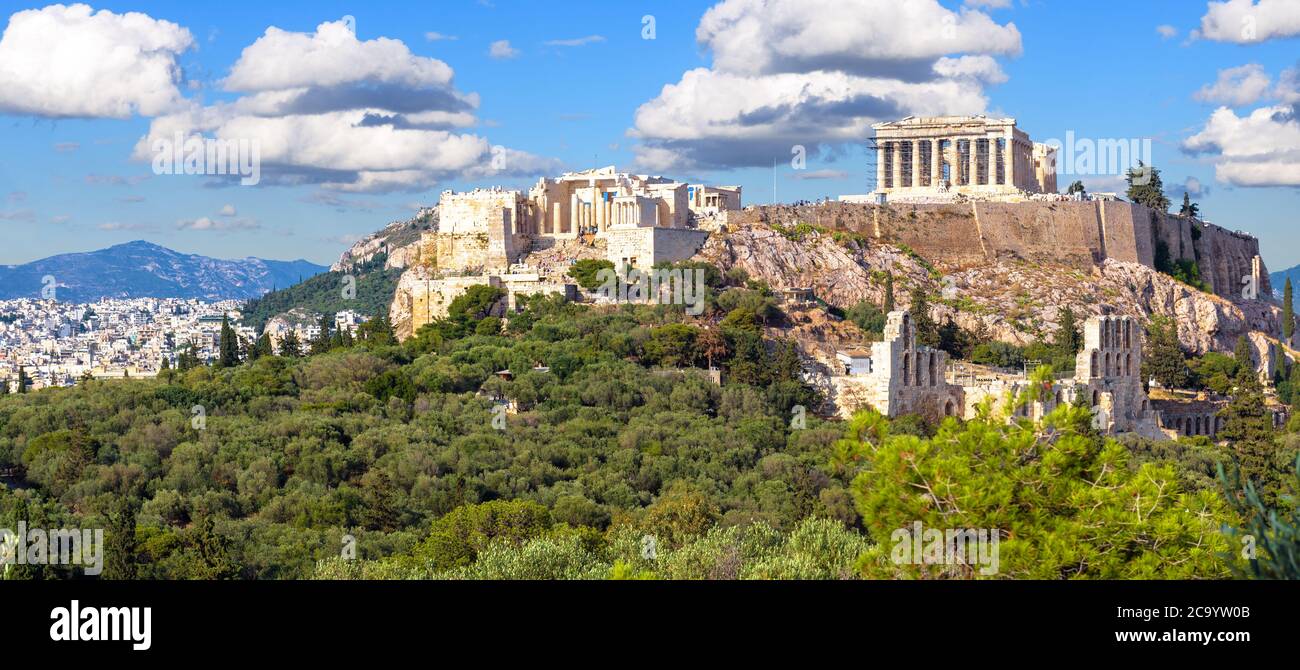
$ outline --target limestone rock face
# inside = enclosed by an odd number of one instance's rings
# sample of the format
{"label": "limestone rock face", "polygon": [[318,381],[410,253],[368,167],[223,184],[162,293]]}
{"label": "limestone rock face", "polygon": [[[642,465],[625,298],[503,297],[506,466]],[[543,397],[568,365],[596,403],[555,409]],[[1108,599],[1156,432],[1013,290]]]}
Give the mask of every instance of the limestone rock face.
{"label": "limestone rock face", "polygon": [[[1136,317],[1144,324],[1158,314],[1174,319],[1182,345],[1198,355],[1210,351],[1232,352],[1239,337],[1246,334],[1256,345],[1260,366],[1275,365],[1279,352],[1268,353],[1264,344],[1280,331],[1281,307],[1269,301],[1228,299],[1205,293],[1139,263],[1108,259],[1091,268],[1007,258],[956,265],[946,258],[922,259],[900,247],[823,231],[806,231],[798,240],[760,223],[713,235],[695,258],[716,264],[723,272],[737,266],[776,289],[812,287],[817,297],[845,311],[864,299],[880,306],[884,297],[883,271],[893,274],[895,300],[900,307],[907,306],[912,287],[920,286],[932,296],[931,315],[941,323],[948,318],[983,338],[1021,345],[1054,338],[1062,314],[1069,306],[1080,323],[1090,316],[1108,314]],[[934,266],[955,268],[945,275]]]}
{"label": "limestone rock face", "polygon": [[341,258],[330,267],[332,271],[341,272],[354,265],[368,261],[378,254],[387,250],[388,256],[385,263],[385,269],[404,268],[415,264],[419,257],[419,242],[422,231],[437,229],[438,221],[437,211],[434,209],[425,211],[413,218],[394,222],[356,242],[339,257]]}

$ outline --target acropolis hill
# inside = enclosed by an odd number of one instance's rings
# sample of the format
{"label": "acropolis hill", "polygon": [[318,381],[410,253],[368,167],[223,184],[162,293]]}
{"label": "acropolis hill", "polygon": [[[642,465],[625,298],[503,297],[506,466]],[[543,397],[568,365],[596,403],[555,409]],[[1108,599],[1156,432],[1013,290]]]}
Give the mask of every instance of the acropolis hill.
{"label": "acropolis hill", "polygon": [[[1081,317],[1127,317],[1142,325],[1158,314],[1172,318],[1187,352],[1231,351],[1243,335],[1252,344],[1261,378],[1271,379],[1284,357],[1296,358],[1292,344],[1278,341],[1282,320],[1256,238],[1195,218],[1169,214],[1110,195],[1058,195],[1053,152],[1017,128],[1013,119],[943,117],[936,119],[910,119],[877,126],[875,188],[870,195],[814,203],[743,206],[740,188],[692,184],[666,177],[625,173],[612,166],[542,178],[528,191],[489,188],[443,193],[418,241],[388,250],[390,266],[405,267],[389,312],[400,338],[445,315],[452,300],[474,284],[490,284],[507,290],[499,314],[507,317],[521,294],[559,293],[574,301],[599,302],[599,297],[579,289],[566,271],[579,259],[605,259],[618,268],[646,269],[663,262],[703,260],[725,272],[737,267],[783,296],[809,296],[844,311],[861,302],[883,305],[887,276],[901,307],[916,288],[932,296],[930,310],[935,321],[951,321],[982,339],[1024,345],[1053,338],[1061,315],[1068,307]],[[810,303],[790,304],[786,323],[772,327],[799,342],[814,376],[836,377],[837,353],[863,345],[862,334]],[[1161,272],[1181,262],[1197,266],[1204,291]],[[343,255],[346,262],[362,260],[381,248],[382,231]],[[1190,412],[1165,407],[1166,415]]]}

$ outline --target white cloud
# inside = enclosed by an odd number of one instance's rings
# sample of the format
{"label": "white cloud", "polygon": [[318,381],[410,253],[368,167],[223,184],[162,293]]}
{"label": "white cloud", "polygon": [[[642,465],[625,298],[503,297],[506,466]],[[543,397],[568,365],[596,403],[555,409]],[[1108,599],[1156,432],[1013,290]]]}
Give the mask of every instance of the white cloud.
{"label": "white cloud", "polygon": [[1194,94],[1194,98],[1201,101],[1222,104],[1237,107],[1253,104],[1268,94],[1271,80],[1260,64],[1248,64],[1242,66],[1220,70],[1216,82],[1211,85],[1206,85]]}
{"label": "white cloud", "polygon": [[191,33],[178,25],[135,12],[117,14],[103,9],[97,12],[83,3],[69,6],[56,5],[13,13],[0,41],[0,112],[47,117],[101,117],[128,118],[135,114],[154,115],[176,108],[183,100],[177,85],[182,75],[175,58],[195,45]]}
{"label": "white cloud", "polygon": [[414,56],[402,42],[385,38],[362,41],[342,22],[326,22],[313,33],[291,33],[273,27],[244,51],[223,83],[230,90],[247,94],[233,101],[204,106],[192,102],[186,110],[154,118],[148,133],[136,143],[134,158],[150,161],[155,140],[182,134],[253,143],[259,148],[262,180],[270,184],[316,184],[333,191],[376,192],[426,189],[447,178],[505,174],[534,176],[540,166],[553,167],[554,162],[517,151],[493,147],[486,137],[452,131],[476,124],[477,95],[461,93],[453,86],[453,69],[437,59]]}
{"label": "white cloud", "polygon": [[1279,77],[1279,80],[1272,94],[1278,100],[1286,104],[1296,105],[1300,105],[1300,66],[1283,70]]}
{"label": "white cloud", "polygon": [[1161,37],[1163,39],[1167,40],[1177,36],[1178,32],[1177,28],[1171,25],[1164,24],[1156,27],[1156,31]]}
{"label": "white cloud", "polygon": [[320,23],[315,33],[297,33],[271,27],[251,45],[245,48],[223,83],[227,90],[242,92],[279,91],[312,87],[331,87],[362,82],[369,84],[393,84],[412,89],[444,88],[451,84],[453,70],[445,63],[433,58],[415,56],[401,41],[382,37],[365,41],[358,40],[344,21]]}
{"label": "white cloud", "polygon": [[1184,141],[1183,149],[1189,153],[1210,155],[1215,163],[1215,175],[1218,180],[1240,186],[1300,186],[1300,122],[1291,106],[1274,106],[1256,109],[1247,116],[1239,116],[1227,107],[1220,108],[1213,113],[1202,130]]}
{"label": "white cloud", "polygon": [[521,52],[510,45],[509,40],[499,40],[490,43],[489,54],[491,58],[498,59],[510,59],[518,56]]}
{"label": "white cloud", "polygon": [[429,41],[452,41],[460,39],[457,36],[444,34],[434,31],[425,32],[425,39]]}
{"label": "white cloud", "polygon": [[225,217],[232,217],[237,215],[237,211],[234,205],[230,204],[226,204],[219,210],[218,215]]}
{"label": "white cloud", "polygon": [[606,38],[600,35],[592,35],[583,37],[571,39],[552,40],[544,42],[545,45],[550,46],[573,47],[583,46],[588,44],[604,42]]}
{"label": "white cloud", "polygon": [[698,41],[713,52],[713,67],[688,70],[677,83],[665,85],[659,95],[638,108],[630,135],[641,140],[635,149],[638,166],[652,171],[770,165],[773,157],[788,156],[792,146],[803,145],[809,153],[834,152],[872,136],[871,124],[908,115],[977,114],[988,107],[983,86],[1007,80],[993,55],[1018,55],[1021,51],[1020,35],[1014,24],[1001,25],[977,10],[950,11],[934,0],[899,3],[894,0],[725,0],[706,12],[695,33]]}
{"label": "white cloud", "polygon": [[228,221],[217,221],[207,217],[201,217],[196,219],[178,221],[175,227],[179,230],[208,231],[253,230],[261,227],[257,221],[250,219],[236,219]]}
{"label": "white cloud", "polygon": [[983,7],[991,9],[996,9],[1009,8],[1012,4],[1012,0],[965,0],[964,5],[972,7]]}
{"label": "white cloud", "polygon": [[1242,44],[1262,42],[1270,39],[1291,37],[1300,35],[1300,2],[1293,0],[1228,0],[1209,2],[1197,35],[1210,40]]}

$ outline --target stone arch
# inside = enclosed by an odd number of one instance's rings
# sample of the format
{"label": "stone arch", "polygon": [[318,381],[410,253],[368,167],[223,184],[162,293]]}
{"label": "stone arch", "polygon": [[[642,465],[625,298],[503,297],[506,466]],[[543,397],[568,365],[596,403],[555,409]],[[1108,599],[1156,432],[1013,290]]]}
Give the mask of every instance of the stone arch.
{"label": "stone arch", "polygon": [[1100,404],[1100,392],[1097,390],[1093,390],[1092,395],[1092,407],[1098,407]]}
{"label": "stone arch", "polygon": [[1100,355],[1098,351],[1094,350],[1091,355],[1091,374],[1094,378],[1099,376],[1100,368]]}
{"label": "stone arch", "polygon": [[945,402],[944,409],[944,416],[951,417],[955,415],[955,402],[950,398]]}
{"label": "stone arch", "polygon": [[902,381],[905,386],[910,384],[911,358],[909,354],[904,353],[902,357],[903,368],[902,369]]}
{"label": "stone arch", "polygon": [[938,356],[936,352],[930,352],[929,367],[929,383],[932,388],[938,386]]}
{"label": "stone arch", "polygon": [[1105,355],[1104,368],[1104,376],[1108,377],[1112,376],[1112,355],[1108,351]]}

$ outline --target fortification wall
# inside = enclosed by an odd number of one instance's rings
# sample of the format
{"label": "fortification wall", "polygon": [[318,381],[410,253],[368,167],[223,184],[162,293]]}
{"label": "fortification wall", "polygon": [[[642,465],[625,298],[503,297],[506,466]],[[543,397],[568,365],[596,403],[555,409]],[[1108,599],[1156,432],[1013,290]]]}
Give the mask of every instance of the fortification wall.
{"label": "fortification wall", "polygon": [[1142,205],[1117,201],[1027,201],[1023,202],[975,202],[944,204],[875,204],[836,202],[797,206],[758,206],[727,214],[727,225],[776,224],[788,227],[805,224],[836,230],[848,230],[885,243],[905,245],[941,269],[977,265],[1000,258],[1014,258],[1065,265],[1087,270],[1109,259],[1156,267],[1157,248],[1163,243],[1172,260],[1197,260],[1203,278],[1215,293],[1227,298],[1241,298],[1242,278],[1256,274],[1261,297],[1272,294],[1265,266],[1253,267],[1260,248],[1255,238],[1201,222],[1154,211]]}

